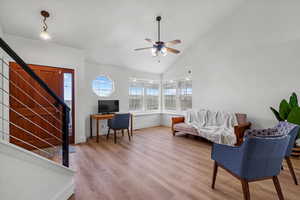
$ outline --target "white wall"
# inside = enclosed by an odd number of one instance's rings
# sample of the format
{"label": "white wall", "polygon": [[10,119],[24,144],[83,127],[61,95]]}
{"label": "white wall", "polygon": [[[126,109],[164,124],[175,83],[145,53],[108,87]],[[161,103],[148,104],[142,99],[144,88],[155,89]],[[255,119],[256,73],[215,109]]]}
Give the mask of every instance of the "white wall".
{"label": "white wall", "polygon": [[75,142],[77,143],[85,141],[85,125],[84,121],[86,117],[81,114],[85,112],[85,107],[84,105],[86,100],[85,98],[85,79],[84,75],[85,71],[84,64],[84,52],[80,50],[51,43],[40,40],[32,40],[5,34],[5,40],[27,64],[34,64],[66,68],[75,69]]}
{"label": "white wall", "polygon": [[67,200],[74,192],[74,171],[30,152],[9,143],[4,143],[0,141],[0,158],[1,162],[0,173],[0,188],[1,200],[19,200],[23,199],[38,200],[42,199],[45,200]]}
{"label": "white wall", "polygon": [[3,32],[1,24],[0,25],[0,37],[4,36],[3,35]]}
{"label": "white wall", "polygon": [[[1,48],[0,51],[0,58],[2,59],[0,62],[0,73],[2,73],[5,77],[9,77],[8,60],[7,56]],[[6,141],[9,140],[9,136],[5,134],[8,133],[9,133],[9,123],[8,123],[4,120],[0,119],[0,141],[1,139]],[[0,88],[8,92],[9,90],[9,83],[1,74],[0,76]],[[1,89],[0,94],[0,101],[5,105],[9,105],[9,95],[3,91]],[[9,119],[9,109],[1,104],[0,106],[0,110],[1,116],[5,119]],[[3,35],[3,30],[0,23],[0,36],[2,39]]]}
{"label": "white wall", "polygon": [[[122,68],[117,66],[105,65],[89,62],[85,63],[86,71],[85,75],[86,93],[86,97],[87,101],[85,102],[86,116],[87,116],[85,120],[86,126],[86,132],[88,137],[90,134],[89,125],[90,123],[88,115],[92,113],[97,113],[98,109],[98,100],[103,99],[116,99],[120,100],[120,112],[129,112],[129,101],[128,94],[129,82],[129,78],[134,78],[154,80],[160,80],[160,74],[154,74]],[[115,90],[113,94],[109,97],[105,98],[101,98],[96,95],[92,90],[92,81],[96,79],[96,77],[100,75],[108,75],[115,83]],[[151,115],[146,115],[138,116],[134,118],[134,128],[141,128],[160,125],[160,114],[155,114]],[[101,134],[106,133],[106,121],[101,121]],[[93,127],[95,135],[95,121]]]}
{"label": "white wall", "polygon": [[139,129],[153,127],[162,125],[161,124],[161,113],[146,113],[144,114],[134,115],[133,120],[133,128],[134,130]]}
{"label": "white wall", "polygon": [[0,51],[0,59],[1,57],[0,66],[0,74],[1,72],[0,79],[0,89],[1,87],[0,94],[0,102],[1,100],[0,107],[0,114],[3,119],[0,119],[0,139],[7,141],[9,140],[9,122],[8,124],[9,116],[9,80],[8,82],[9,76],[9,66],[8,68],[9,63],[9,59],[2,49]]}
{"label": "white wall", "polygon": [[218,109],[233,112],[240,112],[247,113],[255,127],[268,127],[273,126],[276,122],[268,106],[273,106],[277,107],[282,98],[288,98],[290,94],[294,91],[300,95],[299,82],[300,66],[300,14],[299,12],[300,2],[293,0],[276,0],[272,1],[264,0],[247,1],[230,16],[226,18],[207,33],[199,38],[195,45],[183,53],[179,59],[164,75],[164,79],[172,79],[187,74],[188,69],[192,68],[193,84],[193,109],[203,108]]}

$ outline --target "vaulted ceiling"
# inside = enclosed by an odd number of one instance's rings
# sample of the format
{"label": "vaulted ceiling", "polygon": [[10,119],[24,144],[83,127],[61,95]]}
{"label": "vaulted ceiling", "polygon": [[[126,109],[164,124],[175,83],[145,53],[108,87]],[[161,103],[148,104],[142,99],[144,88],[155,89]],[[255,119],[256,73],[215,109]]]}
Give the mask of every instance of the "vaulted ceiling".
{"label": "vaulted ceiling", "polygon": [[33,39],[39,39],[39,33],[41,29],[41,20],[40,11],[44,9],[49,11],[51,16],[48,21],[49,31],[53,38],[50,42],[85,50],[87,60],[103,64],[108,64],[140,70],[148,72],[161,73],[171,66],[180,56],[170,54],[165,57],[156,58],[152,57],[149,51],[134,52],[133,49],[150,45],[143,39],[148,38],[157,39],[157,27],[155,20],[155,15],[162,15],[161,32],[161,40],[166,41],[177,39],[181,39],[183,43],[175,47],[183,52],[214,25],[232,12],[244,0],[134,0],[33,0],[0,0],[0,23],[6,33]]}

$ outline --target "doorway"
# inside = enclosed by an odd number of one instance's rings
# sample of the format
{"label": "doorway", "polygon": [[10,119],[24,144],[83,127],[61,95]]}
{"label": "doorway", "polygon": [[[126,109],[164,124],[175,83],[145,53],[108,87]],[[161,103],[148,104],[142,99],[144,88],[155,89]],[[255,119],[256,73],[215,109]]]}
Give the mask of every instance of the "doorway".
{"label": "doorway", "polygon": [[[9,100],[10,108],[10,113],[9,117],[11,122],[10,129],[10,134],[14,137],[10,137],[10,142],[32,151],[33,148],[23,143],[13,138],[18,138],[27,143],[39,148],[46,148],[50,145],[61,145],[61,142],[56,138],[61,136],[61,120],[62,114],[58,109],[56,102],[39,86],[37,82],[30,77],[28,75],[18,64],[11,62],[10,65],[9,80],[10,78],[9,90],[11,95]],[[70,143],[74,143],[75,133],[74,129],[75,125],[74,116],[75,111],[74,84],[74,70],[70,69],[36,65],[29,64],[28,66],[56,93],[56,95],[63,99],[70,108],[69,139]],[[34,134],[34,135],[27,134],[30,132]],[[22,100],[21,102],[17,99]]]}

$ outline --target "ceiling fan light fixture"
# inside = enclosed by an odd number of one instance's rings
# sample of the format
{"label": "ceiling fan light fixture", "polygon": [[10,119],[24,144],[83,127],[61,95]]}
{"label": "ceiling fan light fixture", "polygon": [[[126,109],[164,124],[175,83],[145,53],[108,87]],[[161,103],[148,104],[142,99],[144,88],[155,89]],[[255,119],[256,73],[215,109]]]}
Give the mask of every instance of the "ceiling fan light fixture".
{"label": "ceiling fan light fixture", "polygon": [[157,55],[158,57],[158,49],[156,48],[152,48],[151,50],[152,56],[156,57]]}
{"label": "ceiling fan light fixture", "polygon": [[163,47],[161,50],[161,54],[164,56],[166,56],[168,54],[167,51],[166,47]]}

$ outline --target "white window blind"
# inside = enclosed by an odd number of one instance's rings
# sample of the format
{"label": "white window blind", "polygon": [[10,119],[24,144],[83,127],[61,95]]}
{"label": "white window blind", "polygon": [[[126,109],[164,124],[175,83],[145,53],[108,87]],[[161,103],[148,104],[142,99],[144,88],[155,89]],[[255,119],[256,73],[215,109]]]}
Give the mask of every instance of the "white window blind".
{"label": "white window blind", "polygon": [[179,97],[180,110],[181,109],[183,111],[190,109],[192,109],[192,81],[188,79],[189,80],[182,80],[178,81]]}
{"label": "white window blind", "polygon": [[144,91],[143,84],[139,82],[135,81],[130,81],[129,90],[129,110],[132,111],[142,111],[143,109],[143,95]]}
{"label": "white window blind", "polygon": [[152,111],[154,110],[158,110],[159,108],[159,84],[157,83],[147,83],[149,84],[145,84],[145,106],[146,110]]}
{"label": "white window blind", "polygon": [[164,109],[167,110],[176,110],[176,102],[177,86],[176,82],[167,82],[163,84],[163,88],[164,102]]}
{"label": "white window blind", "polygon": [[142,80],[130,79],[129,88],[129,107],[130,111],[145,111],[143,112],[159,110],[160,100],[159,90],[160,86],[158,82]]}

